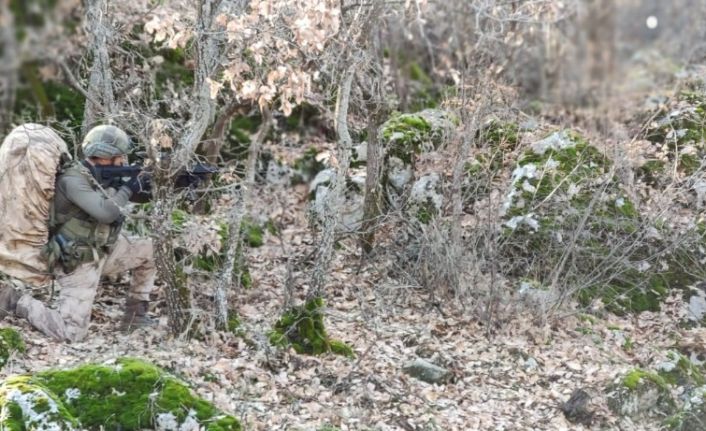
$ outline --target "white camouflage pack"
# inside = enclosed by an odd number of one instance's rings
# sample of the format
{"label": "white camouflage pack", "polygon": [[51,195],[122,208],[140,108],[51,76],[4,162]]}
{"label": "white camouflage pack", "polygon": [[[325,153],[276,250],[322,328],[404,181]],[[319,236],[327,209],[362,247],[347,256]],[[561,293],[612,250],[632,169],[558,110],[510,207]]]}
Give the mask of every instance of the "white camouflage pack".
{"label": "white camouflage pack", "polygon": [[48,227],[51,203],[54,196],[55,180],[62,154],[66,154],[70,158],[66,142],[47,126],[29,123],[14,128],[6,137],[0,146],[0,218],[2,225],[0,229],[0,272],[30,285],[39,286],[49,283],[51,279],[46,260],[41,253],[48,239]]}

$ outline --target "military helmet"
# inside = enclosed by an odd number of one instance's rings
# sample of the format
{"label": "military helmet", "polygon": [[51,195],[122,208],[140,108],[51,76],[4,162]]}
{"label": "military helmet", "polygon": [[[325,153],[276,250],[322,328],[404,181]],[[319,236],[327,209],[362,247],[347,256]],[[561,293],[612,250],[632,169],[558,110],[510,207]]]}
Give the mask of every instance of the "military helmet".
{"label": "military helmet", "polygon": [[85,137],[82,144],[83,153],[85,157],[90,157],[111,158],[126,155],[130,151],[131,145],[130,140],[126,133],[118,127],[110,125],[100,125],[91,129]]}

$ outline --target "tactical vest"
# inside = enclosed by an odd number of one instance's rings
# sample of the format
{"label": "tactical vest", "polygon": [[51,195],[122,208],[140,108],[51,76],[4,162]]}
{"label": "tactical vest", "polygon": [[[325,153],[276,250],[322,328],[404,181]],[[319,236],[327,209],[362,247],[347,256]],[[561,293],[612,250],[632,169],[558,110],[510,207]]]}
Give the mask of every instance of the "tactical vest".
{"label": "tactical vest", "polygon": [[[121,222],[115,222],[111,224],[101,224],[67,198],[58,196],[62,191],[57,185],[56,194],[51,206],[49,226],[50,239],[45,250],[51,271],[59,262],[65,273],[73,272],[81,263],[96,262],[110,252],[116,241],[121,228]],[[94,190],[106,194],[105,190],[96,180],[88,169],[80,163],[73,163],[62,167],[57,177],[57,182],[61,176],[77,176],[86,179]],[[59,208],[57,204],[58,199],[62,199],[63,206]]]}

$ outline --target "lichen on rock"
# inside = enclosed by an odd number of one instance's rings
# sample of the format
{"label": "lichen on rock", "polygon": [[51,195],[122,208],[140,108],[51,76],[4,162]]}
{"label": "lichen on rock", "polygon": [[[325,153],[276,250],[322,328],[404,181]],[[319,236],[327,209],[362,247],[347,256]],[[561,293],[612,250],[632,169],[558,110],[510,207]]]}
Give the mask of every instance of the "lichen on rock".
{"label": "lichen on rock", "polygon": [[607,402],[610,409],[616,414],[629,417],[638,422],[646,417],[660,417],[665,428],[683,431],[701,429],[706,418],[706,384],[703,365],[694,362],[677,352],[669,350],[650,370],[642,369],[633,369],[607,388]]}
{"label": "lichen on rock", "polygon": [[659,374],[639,369],[635,369],[630,372],[617,383],[608,388],[608,407],[617,414],[630,417],[637,417],[648,414],[663,417],[669,417],[677,411],[676,403],[671,395],[668,383]]}
{"label": "lichen on rock", "polygon": [[409,210],[420,223],[427,224],[434,217],[439,214],[442,208],[443,200],[443,194],[441,190],[441,179],[437,173],[433,173],[421,177],[416,181],[412,187],[409,198]]}
{"label": "lichen on rock", "polygon": [[186,384],[153,365],[137,359],[121,358],[111,363],[99,364],[90,364],[67,370],[50,370],[32,375],[9,378],[0,388],[0,413],[0,421],[11,421],[7,423],[0,422],[0,429],[57,429],[116,429],[129,430],[148,429],[179,430],[203,429],[215,431],[240,430],[240,423],[233,417],[222,413],[210,403],[193,395]]}
{"label": "lichen on rock", "polygon": [[415,167],[417,158],[420,154],[428,152],[437,148],[450,136],[458,121],[453,114],[446,111],[435,109],[427,109],[413,114],[395,114],[379,128],[379,139],[384,149],[382,172],[383,195],[386,205],[397,208],[403,207],[406,203],[404,197],[415,180]]}
{"label": "lichen on rock", "polygon": [[412,114],[400,114],[392,117],[380,127],[380,137],[386,149],[386,157],[394,157],[409,165],[413,164],[414,157],[424,151],[429,151],[438,147],[449,134],[455,125],[456,121],[452,115],[445,111],[434,109],[428,109]]}
{"label": "lichen on rock", "polygon": [[30,376],[16,376],[6,379],[0,386],[0,429],[16,431],[25,430],[70,430],[79,429],[77,420],[66,408],[53,392],[40,384],[33,382]]}

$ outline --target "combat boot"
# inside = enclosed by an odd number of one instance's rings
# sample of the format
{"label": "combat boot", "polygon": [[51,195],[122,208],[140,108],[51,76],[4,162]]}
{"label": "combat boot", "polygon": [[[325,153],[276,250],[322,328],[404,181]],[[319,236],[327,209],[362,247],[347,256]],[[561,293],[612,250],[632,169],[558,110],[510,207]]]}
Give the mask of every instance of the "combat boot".
{"label": "combat boot", "polygon": [[10,286],[5,285],[5,286],[0,285],[0,320],[4,319],[8,315],[14,314],[17,307],[17,303],[20,299],[21,295],[17,290]]}
{"label": "combat boot", "polygon": [[158,325],[156,321],[147,316],[148,306],[148,301],[143,301],[132,298],[128,298],[125,307],[125,311],[121,326],[122,331],[129,331],[140,328],[145,328]]}

